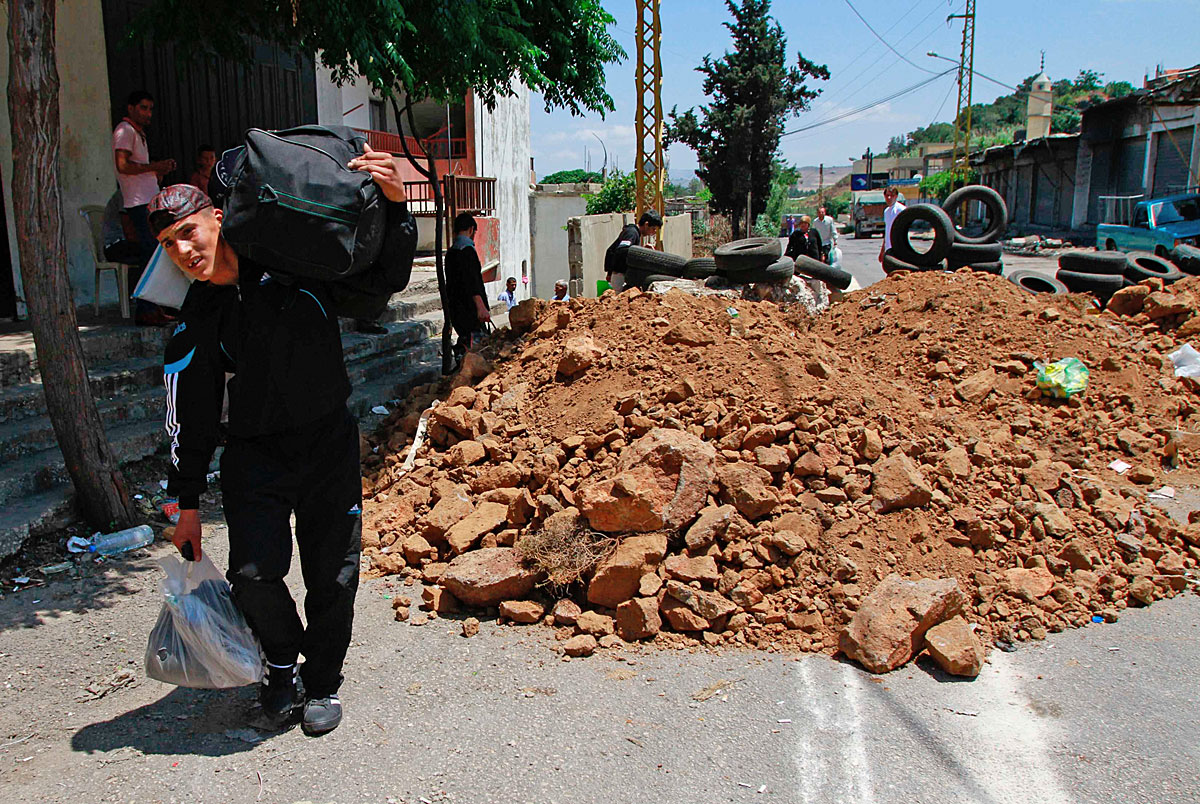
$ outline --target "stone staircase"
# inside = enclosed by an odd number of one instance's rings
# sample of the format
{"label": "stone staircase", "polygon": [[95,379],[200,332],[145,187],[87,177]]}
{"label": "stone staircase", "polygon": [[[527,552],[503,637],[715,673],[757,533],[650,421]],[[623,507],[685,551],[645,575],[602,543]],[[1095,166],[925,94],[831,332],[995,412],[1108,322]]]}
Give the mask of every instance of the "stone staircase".
{"label": "stone staircase", "polygon": [[[27,539],[66,525],[74,516],[72,490],[46,409],[32,338],[27,332],[0,336],[0,560],[18,552]],[[119,323],[79,328],[91,385],[113,451],[121,463],[134,462],[166,448],[164,425],[165,403],[161,371],[163,350],[170,328],[141,328]],[[442,316],[437,292],[429,294],[395,296],[381,320],[389,333],[366,336],[349,330],[349,322],[343,321],[343,349],[353,392],[348,405],[357,417],[369,416],[371,408],[393,398],[400,391],[440,376],[440,336]]]}

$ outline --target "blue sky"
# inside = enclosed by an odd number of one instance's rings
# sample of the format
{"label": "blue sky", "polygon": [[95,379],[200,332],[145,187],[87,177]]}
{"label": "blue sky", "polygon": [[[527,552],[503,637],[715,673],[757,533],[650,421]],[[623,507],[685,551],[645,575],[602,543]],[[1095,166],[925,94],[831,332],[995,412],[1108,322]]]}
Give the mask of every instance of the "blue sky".
{"label": "blue sky", "polygon": [[[1010,85],[1037,71],[1042,50],[1046,50],[1046,71],[1052,79],[1074,76],[1081,68],[1103,72],[1106,80],[1128,80],[1136,86],[1158,65],[1177,68],[1200,63],[1200,0],[1007,0],[978,0],[975,69]],[[772,11],[788,38],[789,51],[827,65],[833,75],[810,110],[791,122],[789,128],[808,125],[871,103],[933,76],[901,60],[873,37],[844,0],[774,0]],[[533,100],[533,150],[538,177],[557,170],[582,167],[585,146],[591,151],[593,170],[602,163],[600,137],[608,148],[610,163],[628,171],[634,162],[634,0],[607,0],[604,5],[617,19],[614,35],[630,56],[623,64],[609,67],[607,85],[617,108],[604,119],[594,115],[581,118],[559,111],[546,114],[538,96]],[[845,165],[867,147],[884,148],[889,137],[935,121],[950,121],[955,109],[953,73],[907,95],[846,119],[783,138],[783,156],[798,165]],[[719,56],[729,47],[728,12],[721,0],[662,0],[664,84],[663,99],[666,111],[676,105],[682,110],[705,103],[701,75],[693,70],[707,53]],[[953,65],[925,56],[931,50],[957,60],[961,41],[961,20],[947,26],[946,15],[962,10],[962,0],[849,0],[879,33],[913,63],[936,73]],[[676,145],[669,150],[671,176],[690,175],[697,162],[690,149]],[[987,102],[1009,91],[976,76],[974,100]]]}

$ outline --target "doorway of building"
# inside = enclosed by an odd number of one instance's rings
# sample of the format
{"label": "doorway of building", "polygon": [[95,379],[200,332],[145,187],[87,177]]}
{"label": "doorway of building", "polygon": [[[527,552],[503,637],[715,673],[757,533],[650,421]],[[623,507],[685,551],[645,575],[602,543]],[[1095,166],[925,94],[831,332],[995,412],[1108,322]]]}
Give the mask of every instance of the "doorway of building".
{"label": "doorway of building", "polygon": [[17,318],[17,310],[13,264],[11,257],[6,217],[3,201],[3,184],[0,178],[0,318],[13,319]]}

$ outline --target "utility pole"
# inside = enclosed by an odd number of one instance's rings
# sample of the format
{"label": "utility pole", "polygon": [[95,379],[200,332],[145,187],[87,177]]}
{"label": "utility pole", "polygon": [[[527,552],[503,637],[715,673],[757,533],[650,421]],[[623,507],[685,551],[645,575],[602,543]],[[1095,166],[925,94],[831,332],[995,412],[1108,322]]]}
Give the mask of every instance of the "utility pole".
{"label": "utility pole", "polygon": [[818,200],[818,205],[822,205],[824,201],[823,196],[823,162],[819,166],[819,177]]}
{"label": "utility pole", "polygon": [[973,59],[975,36],[975,16],[976,0],[967,0],[963,14],[950,15],[947,19],[963,18],[963,34],[958,73],[958,99],[952,155],[952,169],[964,173],[968,167],[972,122]]}
{"label": "utility pole", "polygon": [[873,155],[870,147],[868,147],[865,155],[867,162],[868,190],[874,189],[873,168]]}
{"label": "utility pole", "polygon": [[663,131],[664,123],[661,94],[663,75],[660,53],[661,25],[659,10],[660,0],[637,0],[637,4],[635,89],[637,100],[635,127],[636,144],[635,181],[636,215],[640,216],[644,211],[653,210],[662,216],[664,209],[663,193],[664,173]]}

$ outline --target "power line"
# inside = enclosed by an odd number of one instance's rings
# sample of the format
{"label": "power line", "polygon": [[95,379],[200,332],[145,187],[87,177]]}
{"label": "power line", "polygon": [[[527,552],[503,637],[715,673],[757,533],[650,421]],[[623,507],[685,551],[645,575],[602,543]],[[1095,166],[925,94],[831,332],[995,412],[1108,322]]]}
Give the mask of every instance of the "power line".
{"label": "power line", "polygon": [[[804,132],[795,136],[792,142],[802,141],[818,135],[853,125],[858,122],[853,115],[859,114],[858,110],[852,110],[841,120],[831,120],[826,128],[823,120],[821,129]],[[921,89],[931,88],[936,81],[929,79],[933,83],[907,89],[907,94],[914,94]],[[885,103],[896,98],[889,98],[882,101]],[[901,95],[906,94],[906,90],[899,90]],[[867,105],[867,111],[874,105]],[[955,86],[952,81],[951,87]]]}
{"label": "power line", "polygon": [[880,42],[904,61],[917,69],[927,73],[933,74],[933,71],[927,69],[921,66],[909,59],[884,39],[870,24],[855,7],[850,0],[845,0],[846,4]]}
{"label": "power line", "polygon": [[[885,35],[889,33],[915,10],[922,0],[916,0],[913,5],[884,31]],[[847,64],[841,68],[841,72],[846,72],[870,52],[865,49],[859,49],[857,55]],[[939,6],[943,0],[937,0]],[[834,75],[837,76],[841,74],[835,72]]]}
{"label": "power line", "polygon": [[788,136],[811,130],[824,125],[856,115],[875,107],[891,101],[922,88],[938,79],[957,71],[953,68],[936,74],[931,77],[909,87],[897,91],[887,96],[855,109],[835,115],[820,121],[785,132],[780,136]]}

